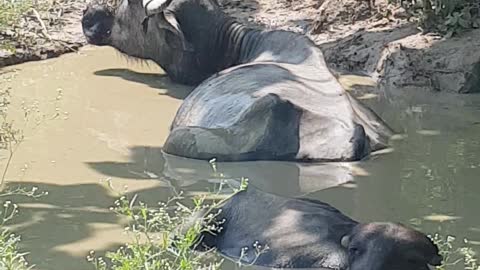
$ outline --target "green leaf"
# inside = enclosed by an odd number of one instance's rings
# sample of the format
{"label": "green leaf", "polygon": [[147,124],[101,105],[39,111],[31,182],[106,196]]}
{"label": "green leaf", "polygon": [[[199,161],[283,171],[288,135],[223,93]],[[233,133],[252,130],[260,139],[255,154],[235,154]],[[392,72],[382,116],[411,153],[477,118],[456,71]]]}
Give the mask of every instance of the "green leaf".
{"label": "green leaf", "polygon": [[463,16],[462,16],[464,20],[470,21],[472,20],[471,9],[473,9],[469,6],[467,6],[461,11],[463,12],[461,12]]}
{"label": "green leaf", "polygon": [[466,19],[459,18],[458,23],[460,26],[466,29],[470,28],[470,21],[464,20]]}
{"label": "green leaf", "polygon": [[453,36],[454,32],[454,30],[452,29],[450,29],[445,36],[445,38],[451,38]]}

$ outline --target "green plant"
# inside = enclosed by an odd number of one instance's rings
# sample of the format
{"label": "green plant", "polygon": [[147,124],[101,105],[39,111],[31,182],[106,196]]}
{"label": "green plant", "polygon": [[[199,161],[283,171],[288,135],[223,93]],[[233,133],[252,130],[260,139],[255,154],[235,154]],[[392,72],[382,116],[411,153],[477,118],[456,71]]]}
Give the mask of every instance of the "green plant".
{"label": "green plant", "polygon": [[[21,240],[20,236],[16,235],[6,228],[7,223],[11,221],[18,212],[18,206],[7,199],[4,201],[0,199],[0,203],[2,203],[3,207],[0,211],[0,269],[17,270],[26,270],[33,269],[34,265],[29,265],[25,257],[28,253],[23,253],[19,251],[18,245]],[[1,198],[14,195],[19,195],[36,198],[49,194],[45,192],[37,193],[38,189],[35,187],[30,190],[23,188],[18,188],[1,192],[0,197]]]}
{"label": "green plant", "polygon": [[[97,257],[93,250],[87,258],[94,265],[97,270],[105,270],[109,269],[116,270],[138,269],[151,270],[171,270],[175,269],[182,270],[205,269],[213,270],[218,269],[223,260],[210,251],[199,253],[191,249],[196,244],[202,232],[214,232],[222,223],[212,222],[219,212],[215,208],[226,200],[232,195],[246,187],[247,180],[243,178],[238,188],[233,188],[233,193],[219,200],[212,199],[205,195],[193,198],[189,201],[180,193],[167,201],[159,203],[157,207],[149,207],[143,202],[139,201],[136,195],[129,199],[126,195],[122,195],[115,203],[111,210],[129,220],[125,230],[132,238],[132,242],[124,245],[115,251],[106,253],[105,257]],[[223,189],[222,183],[218,191]]]}
{"label": "green plant", "polygon": [[468,244],[468,240],[464,240],[463,247],[454,247],[459,245],[457,242],[455,237],[451,236],[447,236],[444,238],[437,234],[431,237],[433,241],[439,248],[440,254],[444,257],[443,265],[436,268],[438,270],[449,270],[463,262],[463,269],[468,270],[480,270],[480,265],[478,261],[476,253],[472,248],[464,246],[464,245]]}
{"label": "green plant", "polygon": [[[34,187],[31,190],[20,187],[5,190],[5,177],[14,154],[17,149],[23,140],[23,133],[21,129],[17,129],[13,121],[8,119],[8,107],[10,103],[10,88],[3,83],[13,79],[15,72],[9,73],[0,73],[0,80],[1,84],[0,91],[0,151],[6,154],[6,163],[3,168],[2,175],[0,179],[0,205],[4,205],[0,212],[0,269],[17,270],[24,270],[31,269],[35,266],[29,266],[25,257],[28,253],[20,253],[18,245],[20,241],[20,236],[16,235],[9,230],[6,225],[11,221],[18,212],[18,206],[5,198],[15,195],[24,196],[32,198],[38,198],[48,194],[47,192],[38,192],[38,188]],[[25,105],[24,112],[25,121],[28,122],[30,114],[29,109]]]}
{"label": "green plant", "polygon": [[[10,87],[3,82],[8,82],[14,79],[16,75],[15,71],[12,72],[0,73],[0,149],[0,154],[6,153],[6,161],[1,173],[0,182],[0,192],[3,188],[6,181],[6,175],[7,173],[15,153],[18,149],[24,139],[24,130],[32,131],[46,120],[50,120],[57,119],[60,115],[60,103],[63,96],[62,89],[57,89],[57,95],[54,102],[55,108],[55,112],[49,119],[47,116],[40,113],[38,101],[35,101],[30,104],[24,101],[21,104],[21,108],[23,112],[23,125],[19,128],[14,121],[9,119],[8,110],[10,103]],[[33,126],[30,125],[33,121]]]}
{"label": "green plant", "polygon": [[0,29],[16,24],[20,19],[24,13],[28,11],[33,5],[33,0],[0,0]]}
{"label": "green plant", "polygon": [[[12,159],[13,154],[20,143],[23,139],[23,136],[21,130],[15,128],[12,121],[8,121],[8,107],[10,103],[10,88],[3,86],[5,87],[0,88],[0,151],[6,152],[7,156],[7,160],[2,172],[2,175],[0,179],[0,192],[3,188],[5,183],[5,177]],[[0,76],[0,81],[7,81],[12,79],[14,75],[10,76],[12,77]]]}
{"label": "green plant", "polygon": [[446,16],[446,19],[444,23],[439,25],[439,29],[447,33],[446,36],[449,37],[453,36],[455,34],[460,33],[464,30],[479,27],[478,23],[475,18],[472,14],[473,14],[472,10],[474,10],[473,6],[469,5],[464,7],[459,11],[454,11]]}
{"label": "green plant", "polygon": [[402,5],[410,14],[419,19],[418,21],[421,27],[428,31],[432,30],[441,32],[448,37],[453,35],[458,34],[467,29],[475,28],[479,27],[480,5],[478,1],[474,0],[413,0],[409,1],[401,0],[391,0],[388,2]]}

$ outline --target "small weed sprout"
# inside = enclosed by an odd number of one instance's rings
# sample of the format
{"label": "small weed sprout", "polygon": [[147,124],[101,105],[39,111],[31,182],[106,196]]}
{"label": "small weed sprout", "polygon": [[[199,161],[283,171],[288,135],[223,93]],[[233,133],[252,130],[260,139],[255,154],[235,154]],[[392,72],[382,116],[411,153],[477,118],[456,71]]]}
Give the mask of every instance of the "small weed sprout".
{"label": "small weed sprout", "polygon": [[[182,270],[205,269],[213,270],[218,269],[223,261],[210,250],[203,252],[197,252],[193,247],[201,243],[200,238],[203,233],[218,233],[221,229],[222,222],[215,219],[222,211],[216,208],[231,197],[215,200],[205,195],[195,197],[187,201],[182,191],[164,202],[160,202],[154,208],[139,200],[137,194],[130,198],[126,195],[121,195],[110,209],[120,216],[126,217],[128,221],[124,231],[132,237],[131,243],[126,244],[115,251],[106,253],[104,257],[98,257],[92,251],[86,259],[93,264],[97,270],[138,269],[161,270],[168,270],[177,269]],[[241,186],[246,187],[246,181],[243,180]],[[112,187],[111,181],[107,180],[109,186]]]}
{"label": "small weed sprout", "polygon": [[[433,235],[435,236],[431,236],[432,241],[439,247],[440,254],[444,257],[443,264],[435,269],[439,270],[449,270],[463,262],[464,270],[480,270],[480,265],[476,256],[476,252],[470,247],[465,247],[455,248],[456,244],[456,238],[452,236],[447,236],[443,238],[438,234]],[[463,244],[468,244],[468,240],[464,239]]]}
{"label": "small weed sprout", "polygon": [[[24,138],[23,133],[23,129],[18,129],[8,117],[8,107],[10,104],[10,87],[2,82],[10,82],[16,76],[14,71],[10,72],[0,73],[0,154],[4,154],[6,162],[2,169],[0,181],[0,269],[19,270],[25,270],[32,269],[35,265],[29,265],[25,257],[29,253],[21,253],[18,248],[21,238],[10,231],[6,226],[15,216],[18,212],[18,205],[7,199],[13,195],[24,196],[31,198],[38,198],[47,195],[49,192],[40,192],[36,186],[29,189],[21,187],[11,188],[5,189],[6,177],[11,162],[14,155]],[[13,1],[4,1],[0,3],[0,11],[6,6],[5,13],[0,14],[0,25],[6,20],[10,20],[10,8],[21,8]],[[31,116],[30,109],[39,107],[35,104],[29,107],[22,103],[22,108],[24,112],[25,128]]]}
{"label": "small weed sprout", "polygon": [[[14,153],[17,149],[23,139],[23,132],[19,129],[15,128],[13,121],[8,120],[8,107],[10,103],[10,87],[2,87],[0,90],[0,152],[6,152],[7,158],[6,164],[4,166],[1,178],[0,179],[0,190],[4,188],[6,174],[12,160]],[[11,77],[4,78],[0,76],[0,80],[11,80],[14,75],[11,75]]]}
{"label": "small weed sprout", "polygon": [[262,254],[266,253],[269,249],[268,245],[263,246],[257,241],[255,241],[252,246],[254,251],[254,256],[253,260],[249,263],[245,263],[245,259],[247,259],[249,250],[250,250],[249,247],[244,247],[241,249],[241,253],[239,258],[236,263],[239,267],[242,266],[253,266],[256,262],[260,256]]}
{"label": "small weed sprout", "polygon": [[466,30],[480,27],[480,3],[476,0],[414,0],[410,1],[396,0],[389,0],[390,3],[399,4],[406,9],[408,13],[418,20],[419,25],[423,28],[428,31],[434,30],[444,34],[448,37],[459,34]]}
{"label": "small weed sprout", "polygon": [[46,192],[38,192],[38,188],[34,187],[32,189],[18,188],[0,192],[0,199],[1,207],[0,210],[0,269],[25,270],[33,269],[34,265],[29,265],[25,257],[29,253],[23,253],[19,252],[18,244],[21,240],[21,237],[11,232],[5,227],[15,216],[18,212],[18,205],[9,200],[1,200],[2,197],[17,195],[25,196],[34,198],[38,198],[47,194]]}

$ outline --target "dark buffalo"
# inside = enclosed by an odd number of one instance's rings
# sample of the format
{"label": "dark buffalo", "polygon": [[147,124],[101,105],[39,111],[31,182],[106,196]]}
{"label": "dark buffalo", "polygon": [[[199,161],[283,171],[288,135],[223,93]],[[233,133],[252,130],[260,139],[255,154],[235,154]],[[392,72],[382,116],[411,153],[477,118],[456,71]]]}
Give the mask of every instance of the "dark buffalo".
{"label": "dark buffalo", "polygon": [[[359,223],[346,216],[332,206],[316,200],[295,198],[291,199],[263,192],[249,185],[246,191],[239,192],[220,207],[221,211],[211,224],[219,224],[215,231],[203,233],[201,242],[196,244],[200,249],[215,248],[226,257],[248,264],[277,268],[317,268],[359,270],[429,270],[429,265],[436,266],[441,264],[442,258],[437,247],[427,236],[420,232],[397,223]],[[258,245],[269,248],[258,248]],[[211,212],[216,214],[217,210]]]}
{"label": "dark buffalo", "polygon": [[328,69],[321,51],[307,37],[287,31],[269,31],[248,28],[226,15],[213,0],[127,0],[123,0],[114,10],[98,4],[92,4],[86,9],[82,22],[85,35],[90,43],[100,45],[109,45],[128,55],[145,59],[151,59],[160,65],[174,81],[187,84],[199,84],[182,104],[171,126],[171,132],[164,146],[164,151],[171,154],[198,159],[216,159],[226,161],[263,160],[345,161],[360,160],[373,151],[385,148],[392,131],[378,116],[346,92]]}

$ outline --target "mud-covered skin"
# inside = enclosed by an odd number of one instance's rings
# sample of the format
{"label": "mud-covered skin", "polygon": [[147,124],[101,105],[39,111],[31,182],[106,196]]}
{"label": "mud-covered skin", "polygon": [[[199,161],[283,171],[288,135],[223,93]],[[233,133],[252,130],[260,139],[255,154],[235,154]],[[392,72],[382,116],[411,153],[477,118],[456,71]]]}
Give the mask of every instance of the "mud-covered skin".
{"label": "mud-covered skin", "polygon": [[[199,247],[208,248],[216,248],[221,254],[234,260],[239,260],[242,248],[248,247],[242,258],[244,263],[254,263],[254,265],[278,268],[320,268],[350,270],[427,270],[429,265],[440,265],[442,258],[438,253],[438,249],[427,236],[420,232],[396,223],[358,223],[328,204],[316,200],[306,199],[290,199],[264,192],[249,185],[248,190],[237,193],[221,207],[221,212],[216,218],[222,229],[215,234],[203,233]],[[253,246],[255,242],[268,249],[259,255]],[[219,212],[214,210],[214,214]]]}
{"label": "mud-covered skin", "polygon": [[[114,17],[110,33],[106,30],[96,35],[92,34],[91,20],[100,8],[92,6],[85,13],[83,24],[86,35],[92,43],[112,46],[129,55],[154,60],[176,81],[183,83],[196,84],[201,82],[185,100],[171,125],[171,132],[163,147],[166,153],[191,158],[208,160],[214,158],[220,161],[276,160],[331,161],[353,161],[362,159],[373,151],[385,148],[392,131],[378,116],[347,93],[328,69],[321,52],[307,37],[287,31],[266,31],[247,28],[223,13],[216,3],[211,0],[158,0],[164,9],[144,20],[146,14],[140,0],[124,0],[114,13],[101,13]],[[97,29],[106,29],[98,17],[97,22],[103,25]]]}

